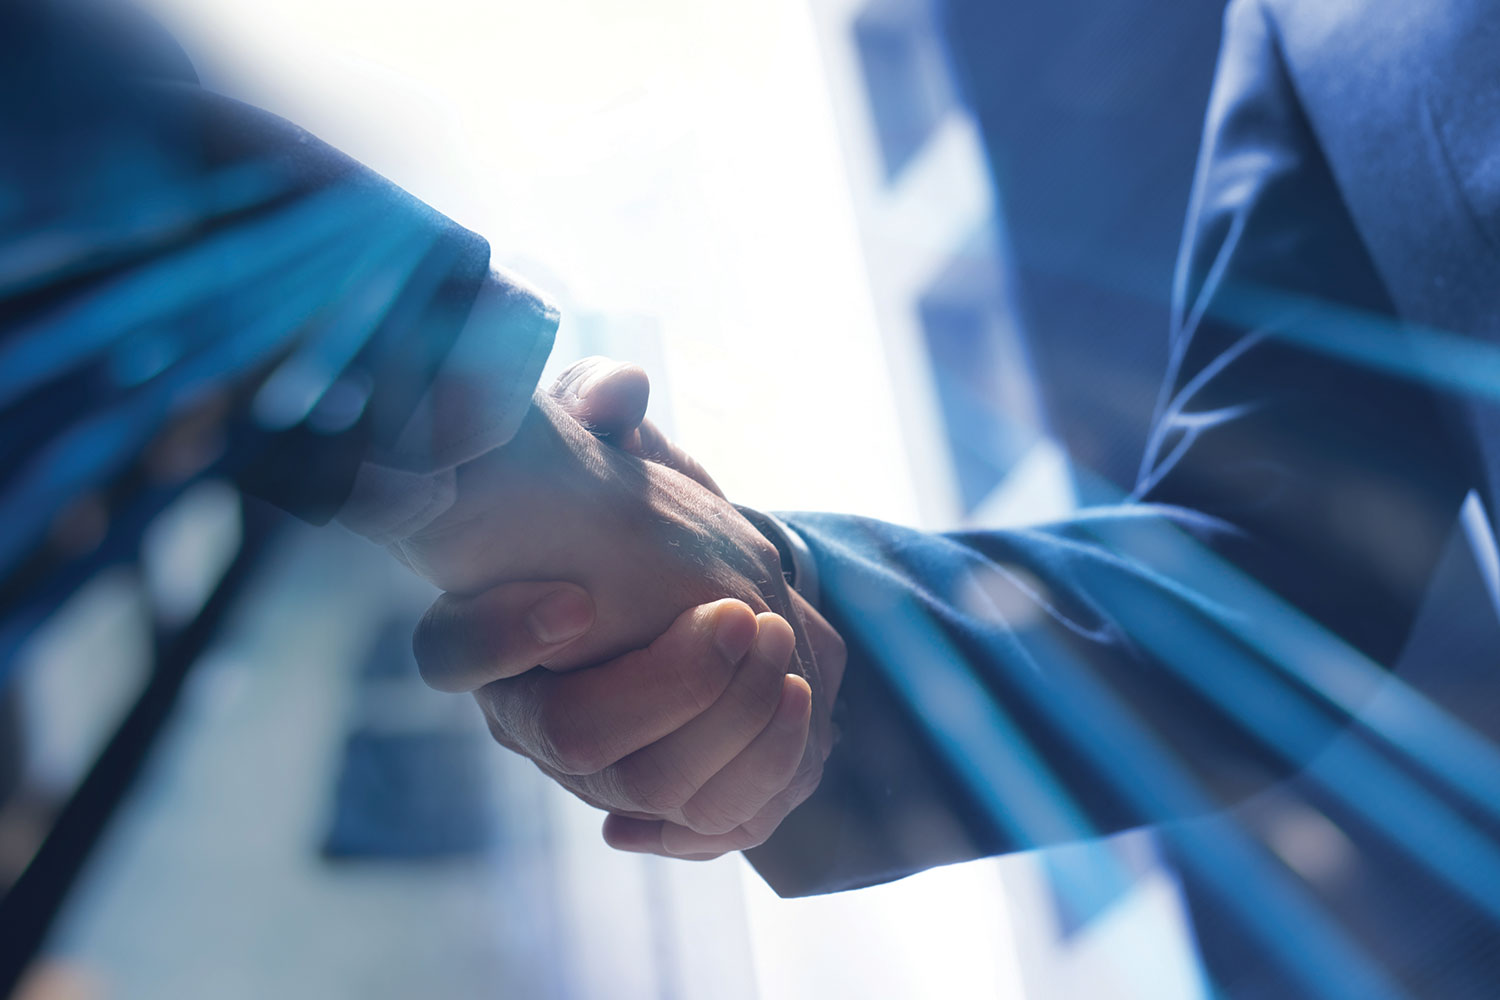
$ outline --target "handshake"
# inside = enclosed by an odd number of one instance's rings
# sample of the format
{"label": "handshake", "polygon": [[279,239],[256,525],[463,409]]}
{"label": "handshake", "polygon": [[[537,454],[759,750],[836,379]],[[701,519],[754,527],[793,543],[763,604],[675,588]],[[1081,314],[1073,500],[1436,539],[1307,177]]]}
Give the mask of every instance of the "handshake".
{"label": "handshake", "polygon": [[579,798],[608,813],[603,836],[616,849],[701,860],[760,845],[817,786],[833,740],[831,709],[845,666],[845,644],[825,620],[784,578],[780,550],[727,501],[707,473],[644,419],[650,385],[642,369],[590,358],[569,368],[535,403],[511,442],[459,468],[457,501],[438,521],[394,546],[398,557],[447,592],[425,614],[413,642],[425,682],[444,692],[472,692],[497,743],[525,756]]}

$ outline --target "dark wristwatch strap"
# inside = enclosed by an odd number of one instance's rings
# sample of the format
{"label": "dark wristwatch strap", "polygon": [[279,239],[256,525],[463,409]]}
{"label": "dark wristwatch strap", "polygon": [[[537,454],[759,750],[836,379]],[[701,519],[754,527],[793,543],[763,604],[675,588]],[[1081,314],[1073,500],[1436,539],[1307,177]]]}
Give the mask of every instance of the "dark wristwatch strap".
{"label": "dark wristwatch strap", "polygon": [[783,575],[789,586],[816,608],[818,602],[818,575],[812,555],[805,542],[794,530],[774,516],[740,505],[735,505],[737,510],[775,546],[779,555]]}

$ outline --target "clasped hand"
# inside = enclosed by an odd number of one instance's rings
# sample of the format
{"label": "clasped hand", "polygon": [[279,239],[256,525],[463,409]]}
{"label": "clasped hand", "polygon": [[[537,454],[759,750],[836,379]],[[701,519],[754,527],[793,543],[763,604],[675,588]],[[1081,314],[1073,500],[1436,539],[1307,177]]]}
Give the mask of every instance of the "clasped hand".
{"label": "clasped hand", "polygon": [[472,691],[497,742],[535,761],[540,769],[580,798],[608,813],[603,836],[616,848],[701,860],[759,845],[815,789],[832,742],[831,706],[844,670],[845,645],[823,617],[784,582],[777,549],[724,498],[708,475],[644,419],[649,386],[641,369],[592,358],[569,369],[536,403],[512,442],[459,469],[459,499],[442,519],[400,544],[399,556],[447,592],[427,611],[413,643],[424,680],[443,691]]}

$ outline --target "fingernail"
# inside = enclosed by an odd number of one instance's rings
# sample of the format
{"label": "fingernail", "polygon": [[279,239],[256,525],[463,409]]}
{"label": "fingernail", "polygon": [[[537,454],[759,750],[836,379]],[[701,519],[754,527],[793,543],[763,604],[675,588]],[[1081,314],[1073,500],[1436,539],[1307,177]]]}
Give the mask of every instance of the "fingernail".
{"label": "fingernail", "polygon": [[760,628],[757,637],[758,653],[767,660],[785,667],[790,661],[796,645],[795,634],[785,620],[771,613],[764,613],[758,617]]}
{"label": "fingernail", "polygon": [[731,663],[738,663],[748,652],[755,639],[758,627],[755,618],[738,609],[726,609],[719,612],[715,625],[715,642],[722,655]]}
{"label": "fingernail", "polygon": [[621,367],[620,363],[605,361],[601,359],[599,363],[596,363],[574,388],[574,394],[580,398],[585,397],[599,384]]}
{"label": "fingernail", "polygon": [[811,702],[811,690],[805,679],[795,675],[790,675],[785,683],[773,718],[773,725],[782,730],[799,731],[802,727]]}
{"label": "fingernail", "polygon": [[592,602],[584,592],[575,588],[562,588],[551,593],[531,607],[526,616],[526,627],[538,641],[546,645],[554,645],[574,639],[586,632],[593,624],[594,612]]}

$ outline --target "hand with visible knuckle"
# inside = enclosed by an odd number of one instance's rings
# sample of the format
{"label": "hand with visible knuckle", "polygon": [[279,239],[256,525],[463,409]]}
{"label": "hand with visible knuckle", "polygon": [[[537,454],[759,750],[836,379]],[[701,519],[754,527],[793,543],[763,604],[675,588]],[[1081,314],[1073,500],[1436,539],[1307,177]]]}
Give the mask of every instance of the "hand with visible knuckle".
{"label": "hand with visible knuckle", "polygon": [[[652,429],[651,440],[673,461],[649,463],[596,440],[566,414],[589,415],[612,440],[626,442],[644,414],[644,372],[595,358],[570,370],[524,424],[515,441],[460,472],[460,501],[447,519],[402,545],[409,563],[449,590],[418,624],[413,643],[423,680],[439,690],[473,690],[495,741],[535,760],[542,770],[592,806],[655,822],[691,856],[713,856],[762,842],[819,781],[831,705],[844,664],[844,642],[782,579],[780,551],[724,499],[700,468]],[[802,698],[800,714],[784,719],[789,675],[804,677]],[[527,477],[535,465],[549,475]]]}

